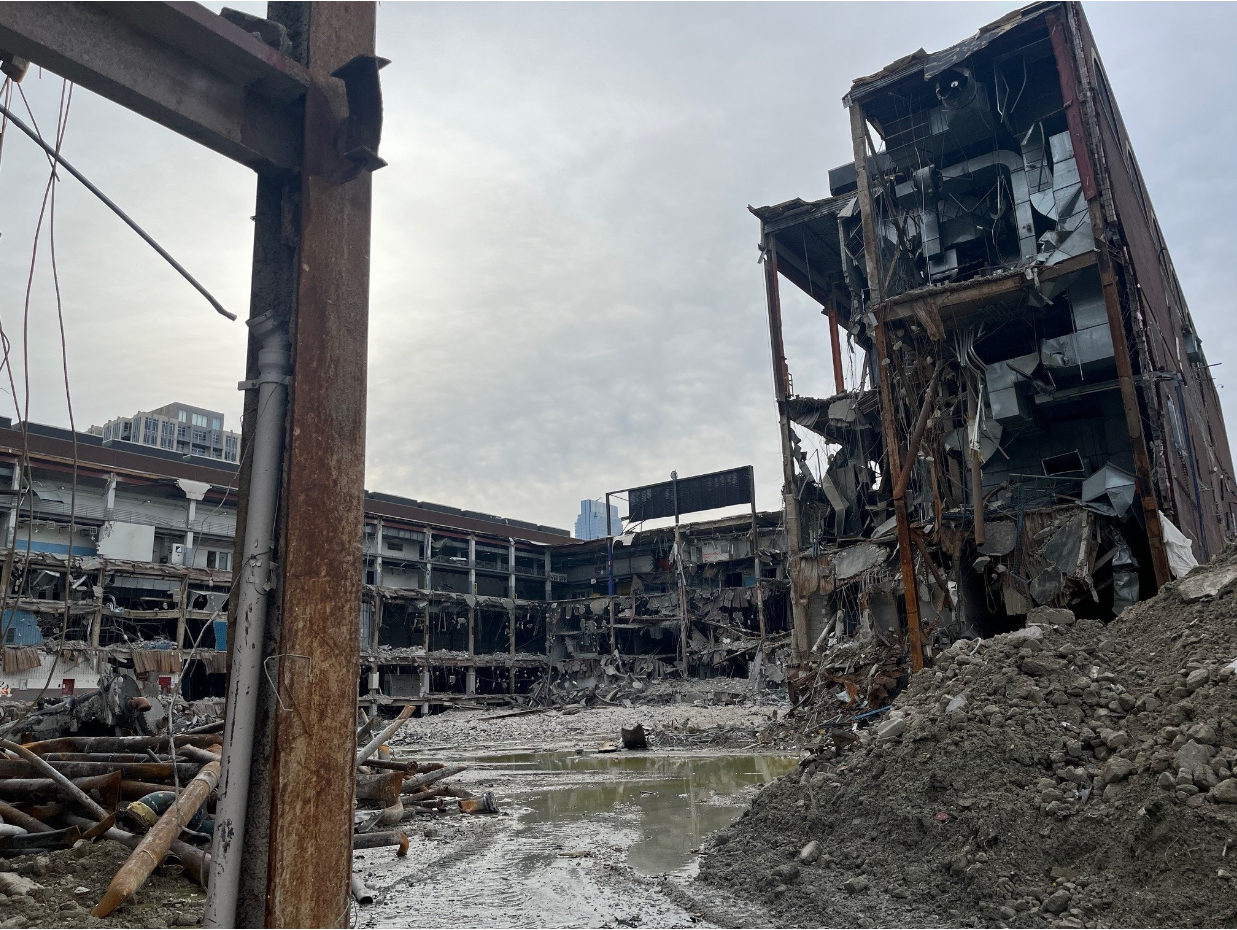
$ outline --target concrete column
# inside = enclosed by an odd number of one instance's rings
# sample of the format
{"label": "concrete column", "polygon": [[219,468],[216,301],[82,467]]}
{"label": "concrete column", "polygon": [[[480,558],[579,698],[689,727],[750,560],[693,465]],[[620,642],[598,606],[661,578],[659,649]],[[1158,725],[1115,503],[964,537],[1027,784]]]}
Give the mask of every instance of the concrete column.
{"label": "concrete column", "polygon": [[[476,540],[474,534],[469,534],[468,558],[469,580],[468,586],[471,594],[476,596]],[[468,611],[468,653],[470,657],[475,655],[475,604],[469,604]],[[476,668],[471,666],[466,669],[466,680],[465,693],[471,695],[476,693]]]}
{"label": "concrete column", "polygon": [[552,565],[551,551],[547,545],[544,555],[545,585],[545,599],[548,603],[553,600],[553,594],[551,577]]}
{"label": "concrete column", "polygon": [[15,458],[12,465],[11,490],[15,492],[12,496],[12,502],[8,513],[5,540],[5,546],[13,546],[16,539],[19,517],[20,497],[19,492],[21,485],[21,470],[22,464],[20,458]]}
{"label": "concrete column", "polygon": [[[515,607],[516,587],[515,564],[515,547],[514,540],[509,538],[508,557],[508,596],[511,600],[511,605],[509,609],[509,655],[514,656],[516,651],[515,642],[515,626],[516,618]],[[509,693],[515,694],[515,668],[513,664],[509,669]]]}
{"label": "concrete column", "polygon": [[432,530],[426,526],[424,533],[424,547],[425,575],[424,581],[426,590],[432,590]]}
{"label": "concrete column", "polygon": [[384,526],[382,520],[378,519],[376,527],[376,543],[377,547],[374,561],[375,571],[375,582],[376,586],[381,587],[383,583],[382,573],[383,569],[383,547],[384,543],[383,536]]}

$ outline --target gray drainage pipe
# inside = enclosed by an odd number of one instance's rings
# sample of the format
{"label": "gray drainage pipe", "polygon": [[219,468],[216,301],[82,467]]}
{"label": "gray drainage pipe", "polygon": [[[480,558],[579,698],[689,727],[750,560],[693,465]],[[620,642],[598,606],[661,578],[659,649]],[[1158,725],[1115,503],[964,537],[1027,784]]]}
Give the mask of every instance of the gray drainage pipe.
{"label": "gray drainage pipe", "polygon": [[237,589],[236,619],[228,687],[219,795],[211,854],[210,873],[204,926],[235,928],[253,752],[258,693],[261,680],[268,597],[272,582],[272,548],[282,465],[287,399],[286,378],[289,366],[289,345],[284,327],[265,316],[249,322],[255,336],[261,340],[256,381],[242,386],[246,389],[258,388],[257,416],[252,441],[250,479],[240,583]]}

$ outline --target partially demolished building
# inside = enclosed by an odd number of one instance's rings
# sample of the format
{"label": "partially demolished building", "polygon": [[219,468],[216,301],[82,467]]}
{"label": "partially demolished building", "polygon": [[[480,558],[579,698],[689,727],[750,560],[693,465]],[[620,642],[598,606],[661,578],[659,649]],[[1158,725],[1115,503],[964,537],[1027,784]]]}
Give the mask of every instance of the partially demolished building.
{"label": "partially demolished building", "polygon": [[[1015,628],[1035,606],[1063,606],[1101,618],[1113,616],[1237,536],[1233,467],[1216,388],[1086,19],[1077,3],[1045,3],[1022,8],[941,53],[916,52],[853,84],[845,99],[856,161],[829,172],[830,197],[758,208],[784,466],[784,495],[792,561],[795,657],[801,686],[845,683],[853,696],[878,698],[892,681],[951,639]],[[836,396],[820,399],[795,395],[783,348],[779,286],[784,278],[819,303],[833,334]],[[842,336],[864,356],[861,378],[847,390],[839,358]],[[828,465],[812,471],[796,431],[807,430],[828,442]],[[855,671],[874,646],[885,657]],[[834,657],[806,669],[812,650]]]}
{"label": "partially demolished building", "polygon": [[[780,514],[762,514],[682,525],[680,550],[670,528],[625,533],[617,538],[611,595],[606,539],[583,543],[561,529],[375,492],[366,492],[359,696],[364,707],[415,704],[428,709],[454,702],[501,703],[531,693],[542,699],[583,690],[603,696],[621,682],[648,682],[663,676],[732,677],[779,683],[788,634],[787,590]],[[190,700],[222,695],[228,666],[227,604],[233,583],[237,464],[215,458],[189,455],[36,424],[0,421],[1,541],[0,698],[82,696],[120,674],[137,683],[158,717],[161,700],[178,690]]]}

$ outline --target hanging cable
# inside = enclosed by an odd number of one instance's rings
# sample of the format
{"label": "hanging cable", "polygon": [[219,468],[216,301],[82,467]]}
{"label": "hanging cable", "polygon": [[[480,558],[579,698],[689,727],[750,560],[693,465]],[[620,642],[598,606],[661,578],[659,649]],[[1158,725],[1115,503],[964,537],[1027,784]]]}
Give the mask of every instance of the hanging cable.
{"label": "hanging cable", "polygon": [[60,155],[58,151],[47,144],[37,132],[26,125],[4,105],[0,103],[0,114],[35,142],[57,163],[62,166],[117,215],[188,281],[198,292],[202,294],[218,313],[233,321],[237,319],[236,315],[226,310],[218,300],[212,295],[175,259],[114,202]]}

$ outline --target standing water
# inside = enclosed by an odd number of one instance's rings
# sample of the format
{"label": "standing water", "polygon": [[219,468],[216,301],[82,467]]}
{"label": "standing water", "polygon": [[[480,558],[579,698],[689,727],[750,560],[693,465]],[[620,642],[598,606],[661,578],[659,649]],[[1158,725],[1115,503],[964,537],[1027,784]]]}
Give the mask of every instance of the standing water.
{"label": "standing water", "polygon": [[453,817],[412,821],[411,827],[431,834],[413,837],[413,849],[402,861],[380,851],[358,854],[357,866],[373,889],[385,893],[378,904],[357,914],[360,926],[429,926],[490,927],[601,926],[638,920],[643,927],[690,924],[691,916],[656,891],[645,877],[666,874],[682,880],[693,875],[698,848],[709,834],[730,824],[750,801],[758,787],[791,770],[798,758],[787,754],[664,752],[579,753],[562,749],[451,757],[470,766],[466,786],[475,792],[493,791],[505,814],[495,817]]}

